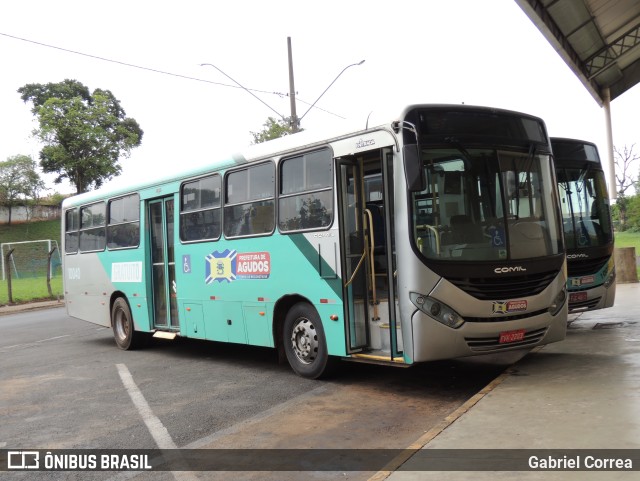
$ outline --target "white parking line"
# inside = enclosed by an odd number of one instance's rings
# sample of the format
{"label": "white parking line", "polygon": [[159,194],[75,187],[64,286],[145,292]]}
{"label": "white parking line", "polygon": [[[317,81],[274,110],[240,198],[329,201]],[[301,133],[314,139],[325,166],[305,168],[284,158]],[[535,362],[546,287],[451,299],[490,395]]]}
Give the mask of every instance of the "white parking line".
{"label": "white parking line", "polygon": [[61,335],[63,336],[58,336],[41,340],[35,341],[28,343],[6,346],[0,347],[0,352],[2,352],[6,350],[24,347],[33,346],[40,343],[47,342],[53,340],[62,339],[60,338],[70,337],[70,335]]}
{"label": "white parking line", "polygon": [[49,341],[63,338],[68,337],[70,337],[70,335],[60,335],[62,336],[58,336],[41,340],[37,341],[34,342],[36,343],[40,343]]}
{"label": "white parking line", "polygon": [[[213,433],[188,444],[182,449],[216,449],[209,445],[226,436],[234,434],[244,429],[249,429],[252,425],[261,421],[267,418],[292,409],[298,405],[303,404],[309,399],[320,394],[336,387],[329,384],[322,384],[310,391],[265,410],[250,418]],[[141,472],[128,471],[109,478],[104,481],[126,481],[136,477]],[[208,471],[207,476],[211,479],[226,479],[227,473],[217,473],[222,477],[210,477],[215,475]],[[125,365],[117,365],[122,367],[134,383]],[[175,477],[177,473],[173,473]]]}
{"label": "white parking line", "polygon": [[[149,431],[157,445],[161,449],[179,449],[173,441],[168,431],[159,418],[154,414],[146,400],[134,381],[130,372],[125,364],[116,364],[121,379],[133,403],[136,407]],[[179,481],[191,481],[199,479],[192,472],[172,472],[175,479]]]}
{"label": "white parking line", "polygon": [[139,412],[149,431],[160,449],[177,449],[177,445],[172,440],[167,430],[162,423],[159,418],[154,415],[146,400],[135,383],[126,365],[122,364],[117,364],[117,368],[121,379],[128,393]]}

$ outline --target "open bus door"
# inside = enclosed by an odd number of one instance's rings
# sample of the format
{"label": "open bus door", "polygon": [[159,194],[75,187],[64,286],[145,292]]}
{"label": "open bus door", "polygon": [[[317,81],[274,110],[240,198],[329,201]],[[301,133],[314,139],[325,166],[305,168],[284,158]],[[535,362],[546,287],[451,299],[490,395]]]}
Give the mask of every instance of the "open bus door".
{"label": "open bus door", "polygon": [[340,201],[341,260],[342,264],[347,348],[350,354],[360,354],[372,360],[393,361],[401,351],[401,342],[397,321],[397,304],[395,300],[395,258],[393,236],[393,179],[391,162],[392,156],[390,148],[362,153],[364,154],[336,159]]}
{"label": "open bus door", "polygon": [[151,273],[151,293],[153,320],[154,328],[160,331],[179,331],[179,325],[174,245],[174,201],[172,196],[148,201],[147,206],[149,229],[149,244],[150,251],[146,257],[150,267],[146,271]]}

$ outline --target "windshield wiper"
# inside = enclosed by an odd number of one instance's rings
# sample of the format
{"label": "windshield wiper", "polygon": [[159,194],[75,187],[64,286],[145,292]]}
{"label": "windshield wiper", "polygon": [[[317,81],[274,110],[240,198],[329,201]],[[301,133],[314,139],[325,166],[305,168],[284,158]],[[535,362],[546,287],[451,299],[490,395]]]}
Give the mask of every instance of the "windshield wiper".
{"label": "windshield wiper", "polygon": [[528,171],[534,158],[537,153],[537,144],[532,142],[530,145],[528,155],[528,162],[527,169]]}
{"label": "windshield wiper", "polygon": [[[531,175],[531,167],[535,158],[537,151],[537,146],[535,143],[531,143],[529,149],[526,162],[523,171],[524,175],[522,179],[516,182],[517,187],[516,198],[516,204],[517,214],[519,217],[520,192],[526,185],[529,180],[530,183]],[[528,192],[528,196],[531,204],[531,192]],[[519,175],[516,170],[516,179]],[[529,190],[531,189],[531,185],[529,185]]]}
{"label": "windshield wiper", "polygon": [[467,162],[471,163],[471,156],[469,153],[458,139],[452,136],[450,137],[446,137],[445,136],[444,141],[452,145],[461,153],[463,157]]}

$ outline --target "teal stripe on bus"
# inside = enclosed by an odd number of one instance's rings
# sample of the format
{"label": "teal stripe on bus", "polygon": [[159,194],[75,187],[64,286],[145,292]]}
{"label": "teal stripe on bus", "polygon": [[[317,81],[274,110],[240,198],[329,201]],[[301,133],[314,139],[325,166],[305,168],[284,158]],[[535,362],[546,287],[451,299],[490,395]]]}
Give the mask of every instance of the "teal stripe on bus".
{"label": "teal stripe on bus", "polygon": [[318,277],[322,273],[326,277],[335,277],[332,279],[324,279],[332,289],[340,300],[342,300],[342,290],[341,281],[334,269],[332,269],[320,255],[318,252],[303,234],[293,234],[288,236],[291,241],[293,242],[309,263],[318,273]]}

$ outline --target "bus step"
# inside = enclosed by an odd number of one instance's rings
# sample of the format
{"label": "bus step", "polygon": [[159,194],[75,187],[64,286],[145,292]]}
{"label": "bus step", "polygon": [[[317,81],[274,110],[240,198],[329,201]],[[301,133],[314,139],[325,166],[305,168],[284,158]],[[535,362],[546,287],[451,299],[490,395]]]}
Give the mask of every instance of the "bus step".
{"label": "bus step", "polygon": [[176,338],[178,333],[177,332],[163,331],[156,331],[153,335],[154,338],[158,338],[172,340]]}
{"label": "bus step", "polygon": [[353,362],[357,362],[362,363],[402,367],[406,368],[411,366],[411,364],[406,364],[403,357],[396,357],[392,360],[390,356],[379,355],[362,353],[352,354],[350,357],[343,357],[342,360]]}

